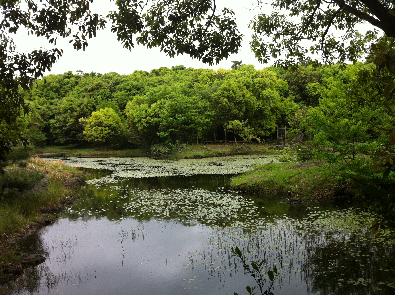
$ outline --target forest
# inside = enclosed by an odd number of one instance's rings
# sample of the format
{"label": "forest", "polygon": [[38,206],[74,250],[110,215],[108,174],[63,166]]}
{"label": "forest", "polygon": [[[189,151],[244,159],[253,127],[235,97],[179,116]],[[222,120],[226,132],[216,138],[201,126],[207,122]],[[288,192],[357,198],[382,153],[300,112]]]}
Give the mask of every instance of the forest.
{"label": "forest", "polygon": [[29,92],[24,95],[29,105],[29,113],[20,118],[20,123],[26,142],[35,145],[62,145],[66,144],[116,146],[149,146],[161,143],[194,143],[235,141],[260,143],[275,140],[277,127],[286,127],[288,142],[298,144],[311,142],[315,154],[321,154],[328,158],[348,160],[368,156],[373,159],[388,158],[392,150],[394,104],[389,75],[372,63],[358,63],[351,65],[314,65],[298,66],[285,69],[274,67],[257,70],[247,64],[231,70],[190,69],[180,66],[156,69],[150,72],[136,71],[129,75],[120,75],[116,73],[100,74],[77,74],[49,75],[37,81]]}

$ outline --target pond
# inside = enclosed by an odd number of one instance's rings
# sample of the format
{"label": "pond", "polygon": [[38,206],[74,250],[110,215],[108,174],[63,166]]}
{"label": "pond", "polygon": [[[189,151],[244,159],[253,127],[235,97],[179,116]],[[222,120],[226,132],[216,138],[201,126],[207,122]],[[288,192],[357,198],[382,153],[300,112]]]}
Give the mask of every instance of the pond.
{"label": "pond", "polygon": [[105,159],[75,158],[65,159],[66,164],[104,171],[101,178],[91,180],[81,191],[79,199],[61,215],[55,223],[42,229],[31,241],[31,246],[39,247],[48,255],[45,262],[28,270],[25,274],[7,286],[8,293],[29,294],[245,294],[249,293],[282,294],[394,294],[394,241],[393,230],[378,228],[379,217],[375,213],[354,208],[339,208],[335,206],[314,206],[292,205],[283,199],[269,198],[238,193],[228,188],[230,176],[246,171],[256,165],[276,161],[273,157],[243,156],[179,161],[164,161],[141,158],[113,158]]}

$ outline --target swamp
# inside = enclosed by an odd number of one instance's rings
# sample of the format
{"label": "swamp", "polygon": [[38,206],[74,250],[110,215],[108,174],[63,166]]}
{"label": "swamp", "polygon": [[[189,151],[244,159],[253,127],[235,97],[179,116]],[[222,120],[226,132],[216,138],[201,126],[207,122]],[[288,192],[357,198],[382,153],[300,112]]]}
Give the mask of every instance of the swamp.
{"label": "swamp", "polygon": [[37,294],[242,294],[248,293],[303,294],[390,294],[394,288],[394,238],[392,229],[379,227],[381,220],[378,214],[358,208],[339,206],[335,204],[313,205],[294,204],[282,199],[242,193],[228,188],[232,176],[252,169],[249,161],[258,164],[276,162],[274,156],[231,156],[223,158],[210,158],[174,161],[145,158],[65,158],[62,162],[73,167],[92,169],[97,172],[79,191],[79,198],[63,211],[57,220],[22,241],[22,249],[43,253],[46,257],[44,262],[28,269],[20,276],[0,288],[2,293]]}
{"label": "swamp", "polygon": [[269,295],[276,294],[395,295],[395,0],[245,0],[109,0],[0,0],[0,294],[88,294],[182,294]]}

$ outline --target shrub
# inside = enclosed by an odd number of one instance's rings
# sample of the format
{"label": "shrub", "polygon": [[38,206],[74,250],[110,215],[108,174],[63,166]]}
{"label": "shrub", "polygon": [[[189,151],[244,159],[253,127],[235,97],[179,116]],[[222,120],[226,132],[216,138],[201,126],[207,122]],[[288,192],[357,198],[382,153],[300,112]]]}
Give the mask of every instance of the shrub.
{"label": "shrub", "polygon": [[121,119],[117,113],[111,108],[104,108],[97,111],[93,112],[89,118],[80,120],[84,125],[84,129],[83,133],[85,140],[92,143],[101,144],[118,144],[122,141],[125,134],[125,130],[124,125]]}
{"label": "shrub", "polygon": [[153,158],[160,159],[169,157],[174,150],[173,149],[171,145],[167,144],[155,144],[151,146],[150,151],[150,156]]}
{"label": "shrub", "polygon": [[246,144],[234,144],[234,145],[231,149],[231,153],[234,154],[249,154],[251,151],[251,147]]}
{"label": "shrub", "polygon": [[175,158],[175,153],[180,152],[185,148],[185,145],[177,142],[178,143],[173,143],[155,144],[150,147],[150,157],[157,159],[168,158],[172,157]]}
{"label": "shrub", "polygon": [[313,152],[312,148],[304,144],[305,145],[300,145],[295,147],[296,154],[297,160],[303,162],[308,161],[313,159]]}
{"label": "shrub", "polygon": [[6,160],[11,161],[18,161],[25,160],[29,158],[32,150],[32,147],[30,146],[22,147],[24,146],[20,146],[12,149],[6,156]]}
{"label": "shrub", "polygon": [[285,147],[280,151],[280,155],[279,160],[281,162],[295,162],[297,159],[297,157],[295,153],[291,148]]}

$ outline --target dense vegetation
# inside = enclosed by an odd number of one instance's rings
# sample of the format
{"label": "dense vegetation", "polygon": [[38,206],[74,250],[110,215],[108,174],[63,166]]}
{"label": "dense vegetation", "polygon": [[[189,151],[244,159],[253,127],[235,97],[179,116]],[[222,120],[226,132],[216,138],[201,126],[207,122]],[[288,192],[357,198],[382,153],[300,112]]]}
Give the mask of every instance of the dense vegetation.
{"label": "dense vegetation", "polygon": [[288,84],[275,70],[269,69],[258,71],[250,66],[244,66],[237,70],[228,71],[224,70],[216,71],[201,69],[186,69],[182,67],[176,67],[172,69],[162,68],[149,73],[138,71],[126,76],[113,73],[103,75],[97,74],[74,75],[70,73],[62,75],[51,75],[37,82],[28,96],[37,132],[33,141],[37,143],[58,144],[83,143],[85,142],[109,144],[110,138],[116,143],[151,144],[163,142],[196,142],[232,139],[236,138],[249,141],[257,139],[264,140],[274,134],[276,124],[285,125],[287,119],[286,115],[297,106],[289,95]]}
{"label": "dense vegetation", "polygon": [[[348,197],[367,198],[384,193],[385,206],[393,207],[394,159],[394,101],[393,76],[389,59],[382,60],[392,54],[392,44],[385,38],[375,48],[366,63],[323,65],[309,64],[284,68],[274,67],[258,70],[249,65],[239,65],[230,70],[191,69],[180,66],[156,69],[150,72],[136,71],[129,75],[121,75],[116,73],[100,74],[76,74],[50,75],[38,80],[24,96],[30,108],[30,112],[20,117],[19,122],[25,142],[38,146],[45,145],[78,145],[111,148],[151,148],[150,152],[156,157],[169,156],[177,144],[201,144],[209,142],[224,142],[269,143],[275,140],[277,127],[286,127],[290,148],[280,160],[295,162],[318,161],[314,164],[263,167],[233,182],[238,188],[285,192],[294,198],[316,197],[312,194],[319,193],[319,199],[335,197],[344,194]],[[280,191],[270,186],[285,186]],[[173,153],[175,157],[187,154]]]}
{"label": "dense vegetation", "polygon": [[48,162],[34,157],[27,162],[11,165],[5,168],[5,172],[2,176],[0,182],[0,240],[6,236],[19,231],[24,228],[29,224],[42,220],[44,213],[53,213],[61,208],[63,203],[67,200],[67,195],[73,195],[71,186],[76,186],[83,181],[83,173],[75,168],[67,167],[60,162]]}
{"label": "dense vegetation", "polygon": [[26,139],[35,144],[122,144],[150,145],[160,143],[183,142],[194,143],[208,141],[232,141],[261,142],[275,138],[276,126],[287,126],[290,138],[294,141],[312,140],[314,145],[328,158],[353,158],[360,154],[379,154],[389,149],[393,123],[393,100],[384,95],[384,83],[376,80],[377,70],[375,65],[358,63],[353,65],[303,66],[287,69],[273,68],[258,70],[246,65],[234,70],[187,69],[183,67],[163,68],[149,72],[137,71],[129,75],[120,75],[115,73],[75,75],[71,73],[48,76],[36,83],[26,98],[31,108],[30,114],[21,118],[21,124],[26,126]]}
{"label": "dense vegetation", "polygon": [[[165,157],[182,144],[201,144],[209,142],[224,142],[267,143],[275,140],[277,127],[287,127],[288,141],[292,148],[281,160],[297,162],[315,161],[326,163],[323,167],[328,175],[319,181],[334,175],[333,191],[328,194],[334,196],[344,190],[353,197],[370,197],[384,189],[389,190],[385,197],[391,202],[394,179],[394,79],[391,62],[394,56],[394,46],[392,40],[384,38],[375,44],[366,63],[322,65],[318,64],[299,65],[288,67],[273,67],[257,70],[249,65],[236,65],[230,70],[191,69],[180,66],[156,69],[150,72],[136,71],[129,75],[121,75],[116,73],[100,74],[74,74],[50,75],[36,81],[29,91],[21,91],[29,108],[28,114],[22,111],[17,123],[23,144],[42,145],[82,145],[116,149],[149,148],[154,157]],[[292,168],[283,166],[281,170],[287,173],[285,184],[289,186],[307,184],[293,178],[299,173],[323,170],[323,168],[306,167]],[[249,175],[247,180],[261,184],[253,186],[259,190],[276,177],[265,174],[266,168],[259,180]],[[236,186],[246,185],[246,180],[237,179]],[[174,156],[198,156],[193,153],[174,154]],[[308,178],[315,184],[318,180],[309,172]],[[295,195],[294,189],[286,189],[287,193]],[[246,151],[234,148],[234,152],[241,153]],[[272,171],[278,176],[279,168]]]}
{"label": "dense vegetation", "polygon": [[[181,66],[157,69],[150,72],[136,71],[129,75],[85,73],[42,76],[62,54],[62,48],[41,49],[22,54],[14,43],[14,34],[25,29],[32,36],[43,38],[56,47],[58,39],[68,39],[75,49],[86,49],[89,40],[108,23],[125,48],[131,49],[138,44],[159,48],[171,57],[184,53],[205,63],[214,64],[237,52],[243,37],[237,27],[234,12],[229,9],[220,9],[213,0],[189,1],[139,1],[133,4],[115,0],[116,8],[106,16],[93,13],[91,0],[65,1],[22,1],[4,0],[0,5],[0,104],[0,266],[15,258],[14,244],[19,232],[27,234],[54,219],[82,180],[83,174],[60,163],[49,163],[36,158],[10,165],[3,161],[16,160],[22,146],[53,146],[38,150],[54,152],[62,146],[75,156],[144,155],[149,151],[153,157],[187,158],[277,151],[268,144],[274,140],[279,127],[287,128],[289,147],[279,152],[282,163],[265,165],[233,178],[230,185],[244,191],[264,192],[297,201],[340,199],[348,205],[355,200],[382,212],[387,223],[392,224],[394,217],[394,1],[302,1],[272,1],[265,11],[260,0],[257,15],[250,24],[253,31],[251,47],[258,60],[265,63],[274,60],[276,66],[259,70],[235,60],[231,70],[192,69]],[[376,29],[361,33],[356,27],[366,21]],[[242,142],[246,144],[202,146],[208,143]],[[29,264],[21,258],[17,271],[22,273],[22,264]],[[9,271],[9,267],[0,267],[0,275]],[[364,63],[356,62],[367,54],[369,58]],[[386,35],[377,42],[381,32]]]}

